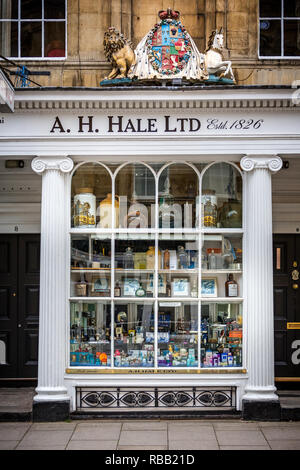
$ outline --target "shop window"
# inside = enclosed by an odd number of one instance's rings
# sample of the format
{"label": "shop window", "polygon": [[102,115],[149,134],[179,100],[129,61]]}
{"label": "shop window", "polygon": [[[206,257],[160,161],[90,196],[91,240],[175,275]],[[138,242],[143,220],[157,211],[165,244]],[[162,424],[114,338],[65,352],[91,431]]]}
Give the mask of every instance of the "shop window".
{"label": "shop window", "polygon": [[262,57],[278,58],[289,57],[295,57],[300,56],[300,0],[260,0],[260,34],[259,55]]}
{"label": "shop window", "polygon": [[48,58],[65,58],[66,54],[66,0],[2,0],[0,4],[0,53],[6,57],[15,58],[33,58],[37,59]]}
{"label": "shop window", "polygon": [[70,269],[70,366],[116,369],[130,368],[143,369],[171,369],[242,367],[243,252],[242,197],[242,176],[237,166],[226,163],[215,163],[196,167],[192,164],[176,163],[162,165],[135,163],[107,166],[100,163],[79,164],[73,173],[71,186]]}

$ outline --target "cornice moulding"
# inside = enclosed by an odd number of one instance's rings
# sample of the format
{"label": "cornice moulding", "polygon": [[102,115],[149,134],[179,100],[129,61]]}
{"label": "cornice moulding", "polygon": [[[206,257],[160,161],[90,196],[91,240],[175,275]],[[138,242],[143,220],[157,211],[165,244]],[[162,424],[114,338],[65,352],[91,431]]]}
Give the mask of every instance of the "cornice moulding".
{"label": "cornice moulding", "polygon": [[285,89],[228,89],[224,88],[195,90],[188,88],[172,88],[165,90],[164,87],[151,89],[147,88],[105,89],[46,89],[23,92],[16,89],[15,104],[15,110],[20,112],[35,110],[43,111],[54,110],[98,110],[109,109],[113,110],[138,109],[144,110],[153,109],[198,109],[203,111],[214,109],[236,109],[251,110],[255,109],[272,110],[278,109],[299,111],[300,107],[295,104],[292,99],[295,90],[291,88]]}

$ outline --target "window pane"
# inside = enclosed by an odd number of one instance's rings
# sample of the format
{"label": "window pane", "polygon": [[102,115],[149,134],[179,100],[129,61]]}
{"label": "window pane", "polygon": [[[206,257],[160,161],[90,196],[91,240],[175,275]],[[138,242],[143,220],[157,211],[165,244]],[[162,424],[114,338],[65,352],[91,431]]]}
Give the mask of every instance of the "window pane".
{"label": "window pane", "polygon": [[65,57],[65,22],[44,22],[45,40],[45,57]]}
{"label": "window pane", "polygon": [[22,21],[21,26],[21,57],[41,57],[42,53],[42,26],[41,22],[30,22],[23,23]]}
{"label": "window pane", "polygon": [[217,303],[203,303],[201,309],[201,367],[242,367],[242,306],[239,304]]}
{"label": "window pane", "polygon": [[117,175],[116,180],[116,210],[118,209],[119,216],[117,228],[143,228],[154,227],[155,221],[155,214],[154,210],[155,200],[155,185],[154,176],[150,170],[145,165],[139,164],[130,164],[121,169]]}
{"label": "window pane", "polygon": [[158,367],[197,367],[198,363],[198,304],[186,302],[159,302],[158,315]]}
{"label": "window pane", "polygon": [[205,227],[211,227],[242,228],[242,179],[240,174],[236,168],[229,164],[223,163],[219,163],[211,166],[205,173],[203,177],[201,202],[202,210],[202,225]]}
{"label": "window pane", "polygon": [[71,288],[70,293],[71,297],[109,297],[111,290],[111,242],[110,235],[80,234],[82,235],[72,235],[71,244]]}
{"label": "window pane", "polygon": [[44,18],[47,19],[64,19],[65,17],[65,0],[44,0]]}
{"label": "window pane", "polygon": [[70,366],[111,366],[111,308],[110,303],[100,302],[72,302],[70,308]]}
{"label": "window pane", "polygon": [[0,18],[5,19],[17,19],[18,17],[18,0],[0,0]]}
{"label": "window pane", "polygon": [[164,169],[159,178],[159,228],[192,228],[198,225],[198,176],[194,169],[187,165],[181,164],[172,164]]}
{"label": "window pane", "polygon": [[281,0],[260,0],[260,17],[262,18],[266,18],[281,17]]}
{"label": "window pane", "polygon": [[260,56],[281,56],[281,22],[276,20],[272,21],[264,20],[260,22]]}
{"label": "window pane", "polygon": [[165,233],[159,235],[159,258],[158,297],[198,297],[198,239],[191,234],[175,234]]}
{"label": "window pane", "polygon": [[145,233],[139,234],[117,234],[115,244],[115,288],[114,293],[115,297],[154,297],[154,289],[155,249],[155,241],[153,235]]}
{"label": "window pane", "polygon": [[[72,179],[72,195],[71,199],[72,211],[72,227],[85,228],[93,228],[97,222],[97,228],[111,228],[112,216],[111,183],[111,177],[107,170],[101,165],[89,163],[80,166],[75,172]],[[81,127],[88,130],[91,123],[86,116],[79,123],[79,128]]]}
{"label": "window pane", "polygon": [[0,22],[0,47],[1,55],[8,57],[18,57],[18,22]]}
{"label": "window pane", "polygon": [[42,0],[21,0],[21,19],[41,19],[42,17]]}
{"label": "window pane", "polygon": [[300,1],[298,0],[285,0],[284,3],[284,16],[287,17],[300,17]]}
{"label": "window pane", "polygon": [[124,303],[116,302],[114,313],[114,335],[115,339],[114,346],[114,363],[115,367],[154,367],[154,309],[152,303],[145,301],[140,302],[128,302]]}
{"label": "window pane", "polygon": [[285,20],[284,23],[284,56],[300,56],[300,21],[292,20]]}

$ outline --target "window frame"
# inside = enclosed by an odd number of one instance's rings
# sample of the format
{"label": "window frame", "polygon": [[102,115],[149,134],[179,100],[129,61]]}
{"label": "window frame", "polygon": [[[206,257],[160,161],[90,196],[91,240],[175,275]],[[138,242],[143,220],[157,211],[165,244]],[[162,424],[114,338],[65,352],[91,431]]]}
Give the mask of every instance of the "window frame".
{"label": "window frame", "polygon": [[[67,59],[67,52],[68,48],[67,39],[67,19],[68,15],[67,6],[67,0],[64,0],[65,6],[65,19],[49,19],[44,17],[44,0],[42,0],[42,18],[22,19],[20,15],[21,13],[21,0],[18,0],[18,18],[14,19],[10,18],[0,19],[0,23],[17,23],[18,27],[18,56],[7,56],[7,58],[12,60],[31,61],[62,61]],[[62,57],[49,57],[45,56],[45,23],[50,23],[53,22],[58,22],[65,23],[65,55]],[[42,26],[41,35],[41,50],[42,56],[37,56],[29,57],[21,55],[21,23],[29,23],[32,22],[41,22]]]}
{"label": "window frame", "polygon": [[[246,284],[244,284],[244,277],[246,270],[246,259],[243,257],[243,266],[241,271],[242,291],[236,298],[220,296],[210,298],[201,294],[201,284],[203,271],[200,260],[197,267],[198,283],[198,297],[160,297],[158,293],[158,278],[159,274],[158,259],[158,249],[161,235],[168,233],[175,235],[194,235],[197,239],[199,260],[204,236],[217,234],[228,235],[241,235],[243,252],[245,254],[245,203],[244,176],[238,165],[232,162],[215,161],[205,164],[200,171],[193,162],[183,160],[175,161],[166,161],[159,170],[155,171],[151,164],[144,161],[133,161],[129,159],[124,162],[120,162],[113,170],[103,161],[96,159],[88,159],[77,164],[68,176],[68,219],[68,254],[66,266],[66,281],[67,285],[66,300],[66,325],[70,326],[70,307],[72,303],[89,303],[106,302],[111,304],[111,338],[114,337],[115,316],[115,305],[121,303],[137,303],[145,302],[153,305],[155,327],[154,334],[154,365],[146,368],[151,371],[155,370],[163,373],[171,367],[158,365],[158,344],[157,339],[160,302],[171,304],[177,302],[197,305],[198,313],[198,325],[197,366],[172,366],[171,369],[184,373],[201,371],[207,373],[216,373],[226,370],[238,373],[247,366],[245,357],[246,345],[245,339],[247,329],[245,325],[246,311]],[[119,228],[115,226],[115,212],[114,205],[112,205],[112,228],[88,228],[72,227],[71,222],[72,178],[80,167],[90,163],[97,164],[106,169],[111,178],[111,186],[112,200],[115,200],[116,182],[118,175],[123,168],[136,163],[143,165],[151,170],[155,178],[155,227],[141,228]],[[198,196],[202,196],[202,182],[207,171],[215,165],[222,163],[228,164],[238,172],[241,177],[242,185],[242,223],[240,228],[206,227],[202,224],[202,213],[200,204],[198,222],[192,228],[159,228],[159,209],[158,198],[160,177],[164,171],[174,165],[186,165],[194,171],[198,179]],[[202,307],[208,304],[233,304],[242,311],[243,324],[242,357],[241,366],[221,366],[208,367],[201,362],[201,350],[202,346],[201,333]],[[123,296],[119,297],[114,296],[115,278],[115,243],[119,235],[127,234],[134,239],[139,235],[148,234],[155,238],[155,249],[154,288],[153,297],[137,298]],[[71,247],[73,235],[97,235],[98,233],[110,237],[111,245],[111,262],[110,295],[106,297],[79,297],[71,293],[72,274],[71,267]],[[134,370],[136,374],[142,374],[146,367],[141,366],[116,366],[114,361],[115,342],[111,339],[111,362],[109,366],[85,365],[73,365],[70,360],[71,349],[70,338],[71,340],[70,328],[67,326],[66,369],[74,373],[78,370],[84,371],[83,373],[126,373],[130,370]]]}
{"label": "window frame", "polygon": [[[258,27],[258,58],[262,60],[300,60],[300,52],[298,56],[290,56],[284,55],[284,24],[285,20],[289,20],[300,21],[300,17],[284,17],[284,2],[285,0],[281,0],[281,17],[260,17],[260,1],[259,4]],[[281,26],[281,56],[265,56],[260,54],[260,38],[261,40],[260,31],[260,22],[264,20],[280,20]]]}

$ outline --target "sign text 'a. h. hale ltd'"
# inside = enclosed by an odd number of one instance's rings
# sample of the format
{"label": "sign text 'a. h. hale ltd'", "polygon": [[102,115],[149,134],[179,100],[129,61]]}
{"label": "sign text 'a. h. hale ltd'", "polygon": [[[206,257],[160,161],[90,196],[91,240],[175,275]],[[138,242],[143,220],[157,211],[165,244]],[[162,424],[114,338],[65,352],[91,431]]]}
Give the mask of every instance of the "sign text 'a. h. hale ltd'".
{"label": "sign text 'a. h. hale ltd'", "polygon": [[211,117],[203,120],[196,117],[174,117],[167,115],[156,117],[141,117],[129,118],[123,115],[111,116],[106,116],[106,123],[98,122],[96,117],[91,115],[89,116],[78,116],[73,128],[68,127],[64,122],[63,118],[56,116],[50,128],[50,134],[79,133],[87,133],[91,134],[95,133],[106,134],[129,134],[177,133],[198,133],[203,128],[208,131],[213,130],[244,130],[259,129],[264,123],[263,119],[240,118],[235,120],[231,119],[220,119]]}

